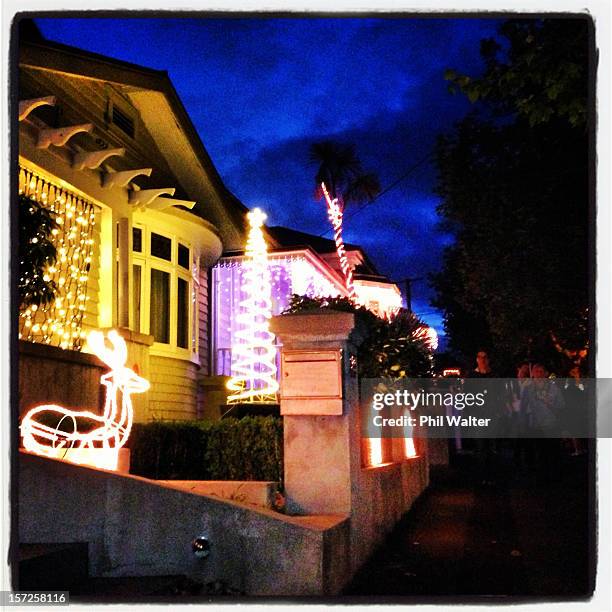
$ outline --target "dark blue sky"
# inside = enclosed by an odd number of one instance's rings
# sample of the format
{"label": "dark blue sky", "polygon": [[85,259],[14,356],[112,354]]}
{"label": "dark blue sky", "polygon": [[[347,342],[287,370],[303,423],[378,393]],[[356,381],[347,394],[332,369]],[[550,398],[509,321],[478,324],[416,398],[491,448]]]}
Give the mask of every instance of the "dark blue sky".
{"label": "dark blue sky", "polygon": [[[314,168],[307,166],[309,144],[325,138],[354,143],[365,168],[378,174],[385,189],[431,151],[438,133],[446,131],[470,109],[464,97],[449,95],[443,73],[448,67],[471,74],[480,72],[479,40],[494,35],[499,21],[478,19],[273,19],[136,19],[39,19],[35,21],[46,38],[159,70],[167,70],[225,183],[248,207],[259,205],[268,212],[270,225],[283,225],[318,234],[328,231],[324,205],[313,200]],[[357,214],[346,211],[345,239],[363,246],[380,270],[395,280],[407,277],[420,277],[439,269],[443,247],[452,239],[437,230],[435,168],[426,162],[396,187]],[[428,303],[432,293],[424,281],[413,286],[413,309],[441,333],[441,318]]]}

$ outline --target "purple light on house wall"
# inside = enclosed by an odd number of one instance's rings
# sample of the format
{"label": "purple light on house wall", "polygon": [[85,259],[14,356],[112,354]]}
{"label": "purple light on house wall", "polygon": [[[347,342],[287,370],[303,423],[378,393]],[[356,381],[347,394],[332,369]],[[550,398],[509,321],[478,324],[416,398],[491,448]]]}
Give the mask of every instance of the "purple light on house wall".
{"label": "purple light on house wall", "polygon": [[[212,323],[213,373],[219,375],[229,375],[231,371],[231,347],[236,343],[235,336],[237,329],[236,315],[240,312],[240,302],[245,298],[241,289],[243,285],[243,257],[222,258],[212,271]],[[290,298],[293,293],[310,297],[336,296],[340,295],[340,288],[302,254],[290,255],[286,254],[275,256],[271,254],[269,260],[272,300],[272,316],[277,315],[283,312],[289,305]]]}

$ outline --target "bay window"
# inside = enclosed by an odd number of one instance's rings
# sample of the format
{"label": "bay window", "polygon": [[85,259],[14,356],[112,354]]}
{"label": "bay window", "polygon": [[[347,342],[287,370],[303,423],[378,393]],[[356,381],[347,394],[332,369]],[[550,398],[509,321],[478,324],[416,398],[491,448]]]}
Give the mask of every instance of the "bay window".
{"label": "bay window", "polygon": [[197,262],[192,248],[187,241],[178,236],[169,234],[144,225],[134,225],[132,229],[132,279],[131,320],[133,329],[138,332],[151,334],[154,338],[153,351],[161,355],[165,354],[193,359],[197,357],[197,335],[194,331],[197,327],[197,308],[190,306],[196,301]]}

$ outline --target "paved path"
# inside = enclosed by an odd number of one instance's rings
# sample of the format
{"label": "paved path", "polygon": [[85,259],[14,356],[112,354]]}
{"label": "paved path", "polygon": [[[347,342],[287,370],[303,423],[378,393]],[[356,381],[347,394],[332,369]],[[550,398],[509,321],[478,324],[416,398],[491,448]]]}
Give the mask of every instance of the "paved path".
{"label": "paved path", "polygon": [[551,472],[534,476],[532,470],[521,473],[514,468],[510,457],[499,461],[494,473],[495,485],[481,485],[474,457],[456,457],[452,467],[434,473],[431,486],[415,504],[384,544],[365,565],[345,591],[349,596],[410,596],[419,598],[451,595],[471,599],[476,596],[535,598],[568,598],[583,597],[591,591],[589,566],[590,538],[589,519],[590,501],[586,457],[558,456]]}

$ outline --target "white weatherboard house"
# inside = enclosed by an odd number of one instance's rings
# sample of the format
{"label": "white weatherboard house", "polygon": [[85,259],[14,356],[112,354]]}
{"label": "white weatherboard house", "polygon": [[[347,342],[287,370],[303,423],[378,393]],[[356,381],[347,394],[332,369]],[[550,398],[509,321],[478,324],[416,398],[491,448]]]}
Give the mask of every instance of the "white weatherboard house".
{"label": "white weatherboard house", "polygon": [[[247,229],[246,208],[223,184],[167,74],[44,40],[36,30],[23,27],[19,48],[19,154],[17,172],[19,191],[53,210],[59,225],[52,238],[58,250],[58,261],[47,271],[58,287],[57,300],[46,308],[23,308],[20,313],[20,412],[42,402],[89,408],[100,406],[99,377],[104,368],[88,351],[83,339],[90,329],[118,329],[129,345],[128,366],[151,381],[151,390],[134,398],[136,420],[218,418],[220,392],[211,397],[209,389],[223,389],[225,379],[215,377],[230,374],[238,308],[241,297],[241,264]],[[273,315],[285,309],[292,292],[312,296],[346,296],[346,292],[333,241],[285,228],[267,228],[273,291]],[[347,252],[354,269],[357,300],[382,317],[402,305],[398,287],[377,273],[361,248],[347,244]],[[81,385],[64,384],[77,376]]]}
{"label": "white weatherboard house", "polygon": [[[18,122],[18,158],[13,168],[13,188],[50,211],[57,224],[52,235],[58,258],[44,273],[59,287],[54,300],[46,306],[22,306],[18,314],[20,414],[39,404],[103,411],[104,393],[99,380],[108,368],[84,345],[89,330],[116,328],[127,343],[127,361],[122,346],[120,367],[129,367],[131,380],[150,380],[150,390],[134,395],[135,420],[218,418],[223,383],[231,366],[242,283],[247,209],[226,189],[166,74],[46,41],[24,19],[19,35],[18,104],[11,107]],[[303,399],[311,412],[284,413],[284,482],[290,516],[271,510],[273,482],[155,481],[125,473],[95,469],[22,451],[19,455],[19,543],[24,561],[46,559],[41,578],[81,565],[82,577],[194,576],[202,585],[220,580],[246,595],[313,596],[337,594],[428,484],[428,451],[410,452],[400,438],[365,446],[359,422],[359,386],[349,360],[339,356],[353,354],[353,313],[324,312],[272,319],[284,354],[334,355],[325,365],[335,389],[333,414],[322,412],[320,379]],[[332,242],[285,228],[267,228],[274,314],[281,312],[293,292],[313,296],[347,295]],[[357,300],[382,317],[402,303],[397,286],[378,274],[361,249],[348,245],[347,254],[354,269]],[[196,557],[194,543],[204,536],[212,542],[209,559]],[[244,503],[232,497],[243,487],[258,502]]]}
{"label": "white weatherboard house", "polygon": [[226,248],[243,247],[245,207],[225,188],[166,73],[147,69],[40,39],[34,34],[22,37],[19,49],[19,190],[53,209],[61,223],[54,237],[59,259],[49,273],[59,286],[59,301],[46,311],[21,311],[19,324],[21,361],[20,391],[22,411],[39,401],[96,402],[98,372],[91,372],[91,390],[75,398],[58,377],[57,361],[82,373],[96,364],[80,351],[85,333],[92,328],[118,328],[128,342],[130,364],[152,381],[151,391],[137,399],[136,418],[192,418],[198,415],[198,379],[208,371],[208,271]]}

